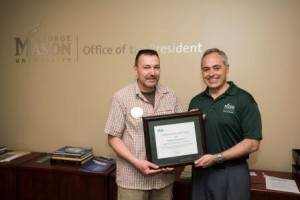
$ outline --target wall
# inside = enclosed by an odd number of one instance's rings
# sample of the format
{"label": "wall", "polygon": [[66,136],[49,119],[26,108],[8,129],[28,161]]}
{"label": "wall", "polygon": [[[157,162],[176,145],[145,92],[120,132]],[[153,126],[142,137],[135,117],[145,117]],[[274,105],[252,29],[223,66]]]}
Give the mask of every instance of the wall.
{"label": "wall", "polygon": [[187,2],[179,1],[70,1],[2,0],[0,4],[1,47],[0,56],[0,145],[5,145],[12,149],[21,149],[50,152],[64,145],[92,146],[96,155],[114,155],[106,143],[106,137],[103,132],[113,93],[135,79],[132,68],[136,50],[146,47],[158,48],[161,57],[162,77],[161,82],[176,90],[186,110],[191,98],[205,88],[200,77],[199,65],[202,52],[211,47],[219,47],[229,55],[230,70],[229,79],[234,81],[237,85],[253,94],[262,113],[264,138],[260,150],[252,155],[249,161],[251,168],[290,171],[292,162],[291,148],[300,148],[299,132],[300,126],[298,115],[300,111],[299,100],[298,75],[300,71],[298,57],[300,26],[300,1],[294,0],[248,0],[239,1],[195,0]]}

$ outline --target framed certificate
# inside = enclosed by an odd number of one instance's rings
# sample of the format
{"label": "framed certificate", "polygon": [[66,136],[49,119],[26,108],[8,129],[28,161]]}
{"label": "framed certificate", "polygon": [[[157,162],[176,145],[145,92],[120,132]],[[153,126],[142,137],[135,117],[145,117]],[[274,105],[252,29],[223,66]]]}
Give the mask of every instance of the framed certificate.
{"label": "framed certificate", "polygon": [[189,165],[202,156],[206,151],[205,135],[203,125],[203,113],[199,111],[194,112],[187,112],[163,115],[143,117],[143,122],[145,141],[147,160],[161,167],[171,167],[179,165]]}

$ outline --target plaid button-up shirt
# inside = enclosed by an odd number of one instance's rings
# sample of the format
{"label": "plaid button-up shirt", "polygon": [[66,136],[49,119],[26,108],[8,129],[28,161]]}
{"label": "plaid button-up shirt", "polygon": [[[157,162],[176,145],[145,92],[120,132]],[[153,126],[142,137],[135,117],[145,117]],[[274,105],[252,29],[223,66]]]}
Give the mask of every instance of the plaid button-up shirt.
{"label": "plaid button-up shirt", "polygon": [[[143,111],[143,116],[150,116],[183,112],[183,108],[173,90],[169,88],[159,85],[157,86],[155,96],[155,103],[154,108],[142,94],[136,82],[120,90],[113,96],[111,108],[104,131],[107,134],[122,138],[123,142],[128,146],[133,155],[140,159],[146,160],[146,153],[142,118],[137,119],[132,117],[131,112],[132,108],[137,107],[141,108]],[[130,189],[139,189],[143,190],[158,189],[165,187],[174,181],[174,174],[168,174],[160,173],[153,176],[146,177],[141,174],[138,170],[125,160],[117,156],[117,162],[116,181],[118,186]]]}

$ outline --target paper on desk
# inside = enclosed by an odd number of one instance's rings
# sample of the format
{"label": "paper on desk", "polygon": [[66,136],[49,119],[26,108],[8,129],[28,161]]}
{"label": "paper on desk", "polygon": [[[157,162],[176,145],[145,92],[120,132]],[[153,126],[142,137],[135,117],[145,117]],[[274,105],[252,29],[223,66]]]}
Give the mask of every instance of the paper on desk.
{"label": "paper on desk", "polygon": [[31,153],[28,151],[13,151],[9,152],[6,153],[2,154],[1,154],[0,158],[0,162],[8,162],[22,156]]}
{"label": "paper on desk", "polygon": [[272,190],[282,191],[287,192],[298,193],[298,194],[300,193],[295,181],[295,180],[288,179],[284,179],[270,176],[265,175],[266,184],[266,188]]}
{"label": "paper on desk", "polygon": [[250,176],[256,176],[258,175],[254,172],[251,172],[250,170]]}

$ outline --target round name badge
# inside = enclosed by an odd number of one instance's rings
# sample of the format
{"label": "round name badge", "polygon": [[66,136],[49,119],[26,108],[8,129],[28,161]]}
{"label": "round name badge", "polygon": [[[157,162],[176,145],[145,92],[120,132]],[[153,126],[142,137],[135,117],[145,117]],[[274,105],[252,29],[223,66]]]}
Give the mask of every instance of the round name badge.
{"label": "round name badge", "polygon": [[135,107],[131,109],[131,115],[134,119],[138,119],[142,117],[143,116],[143,112],[142,108],[138,107]]}

